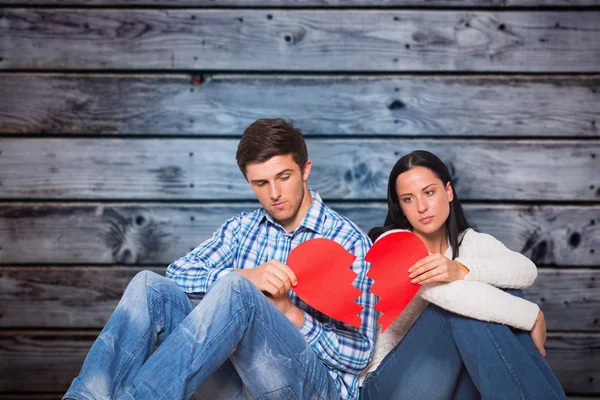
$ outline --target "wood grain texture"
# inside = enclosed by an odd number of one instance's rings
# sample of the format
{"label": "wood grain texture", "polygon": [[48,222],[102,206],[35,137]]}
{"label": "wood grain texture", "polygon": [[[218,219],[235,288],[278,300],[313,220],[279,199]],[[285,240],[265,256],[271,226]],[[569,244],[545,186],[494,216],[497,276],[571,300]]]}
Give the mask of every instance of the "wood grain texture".
{"label": "wood grain texture", "polygon": [[360,0],[226,0],[92,0],[0,0],[0,5],[12,5],[16,6],[29,5],[57,5],[66,6],[70,5],[79,6],[96,5],[122,7],[137,6],[195,7],[202,7],[206,8],[215,7],[276,7],[281,8],[294,7],[327,8],[338,7],[342,8],[351,7],[377,8],[394,7],[417,7],[426,9],[431,7],[442,8],[457,8],[470,7],[485,8],[526,7],[575,7],[596,6],[600,5],[599,0],[429,0],[425,2],[421,0],[382,0],[376,1]]}
{"label": "wood grain texture", "polygon": [[[21,265],[40,263],[49,265],[64,264],[129,264],[166,265],[185,254],[209,237],[227,219],[245,210],[253,210],[256,203],[209,203],[200,205],[182,204],[118,204],[70,203],[66,204],[46,203],[0,203],[0,264]],[[600,266],[600,206],[546,206],[482,205],[472,204],[465,207],[468,214],[482,232],[490,233],[514,250],[522,252],[539,265],[584,266]],[[328,202],[331,207],[352,219],[364,230],[383,223],[386,211],[385,203],[351,204]]]}
{"label": "wood grain texture", "polygon": [[[0,268],[0,328],[8,329],[33,328],[56,329],[66,328],[73,329],[102,328],[116,306],[131,278],[142,269],[149,269],[164,276],[165,267],[148,268],[130,267],[91,267],[33,267],[29,268],[7,267]],[[540,305],[544,312],[549,330],[564,331],[583,331],[596,332],[600,331],[599,315],[597,311],[600,304],[600,271],[580,269],[540,269],[538,278],[533,286],[525,291],[526,298]]]}
{"label": "wood grain texture", "polygon": [[[9,199],[183,199],[188,200],[245,199],[254,200],[254,195],[234,162],[238,139],[43,139],[4,138],[0,140],[0,198]],[[385,199],[389,171],[401,156],[417,149],[428,150],[440,156],[449,168],[455,187],[461,199],[476,200],[559,200],[576,202],[600,200],[600,142],[567,140],[469,140],[353,139],[308,139],[307,143],[313,166],[309,182],[326,199]]]}
{"label": "wood grain texture", "polygon": [[200,85],[200,76],[184,75],[6,74],[0,76],[0,133],[67,134],[133,134],[240,135],[254,120],[268,116],[280,116],[292,121],[304,134],[469,136],[580,137],[600,137],[600,76],[487,76],[483,77],[461,76],[405,76],[401,77],[206,75]]}
{"label": "wood grain texture", "polygon": [[596,270],[576,269],[539,269],[536,281],[532,286],[524,291],[525,297],[529,300],[538,304],[544,313],[548,330],[569,331],[600,331],[600,285],[600,271]]}
{"label": "wood grain texture", "polygon": [[[97,332],[6,332],[0,332],[0,358],[5,361],[0,366],[0,391],[28,391],[51,392],[66,391],[72,379],[77,375],[87,351],[97,336]],[[546,343],[547,359],[566,392],[582,394],[600,392],[600,366],[596,355],[600,346],[600,334],[550,334]],[[36,383],[35,387],[31,385],[33,379]]]}
{"label": "wood grain texture", "polygon": [[17,9],[7,8],[0,11],[0,69],[137,69],[191,69],[264,71],[269,70],[322,71],[456,71],[597,72],[600,64],[600,12],[546,11],[522,12],[445,11],[333,10],[235,10],[55,9]]}
{"label": "wood grain texture", "polygon": [[[0,268],[0,328],[34,328],[77,329],[102,328],[117,305],[128,283],[142,268],[122,267],[91,267],[44,267],[22,268]],[[160,268],[143,268],[164,275],[165,267]]]}

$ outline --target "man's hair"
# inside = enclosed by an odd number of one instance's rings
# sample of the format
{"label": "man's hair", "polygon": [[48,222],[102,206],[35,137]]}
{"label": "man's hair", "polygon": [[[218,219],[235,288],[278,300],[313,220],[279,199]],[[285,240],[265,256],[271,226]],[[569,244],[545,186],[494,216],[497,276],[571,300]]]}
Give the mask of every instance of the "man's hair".
{"label": "man's hair", "polygon": [[275,119],[260,119],[251,124],[244,132],[237,148],[236,157],[238,165],[245,178],[246,176],[246,166],[250,163],[261,163],[275,156],[291,154],[295,162],[303,173],[308,157],[307,148],[302,134],[300,130],[280,118]]}

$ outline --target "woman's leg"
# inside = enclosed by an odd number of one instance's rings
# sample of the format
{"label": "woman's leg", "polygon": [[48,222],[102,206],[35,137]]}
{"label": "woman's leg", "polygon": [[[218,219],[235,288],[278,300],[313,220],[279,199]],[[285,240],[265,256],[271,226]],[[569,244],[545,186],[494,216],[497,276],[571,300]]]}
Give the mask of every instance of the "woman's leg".
{"label": "woman's leg", "polygon": [[399,344],[385,358],[376,370],[367,377],[362,386],[360,398],[366,400],[395,399],[450,399],[454,396],[461,371],[464,367],[447,322],[445,316],[428,306],[416,321]]}
{"label": "woman's leg", "polygon": [[453,396],[453,400],[458,400],[481,399],[481,395],[474,384],[466,368],[463,367],[460,373],[455,391]]}
{"label": "woman's leg", "polygon": [[558,381],[544,359],[533,345],[528,332],[510,330],[508,326],[495,323],[479,321],[448,312],[436,306],[428,306],[441,315],[445,315],[448,322],[456,345],[472,380],[484,399],[505,398],[546,399],[567,399]]}
{"label": "woman's leg", "polygon": [[[545,360],[534,347],[528,332],[513,330],[504,325],[476,320],[454,314],[430,304],[395,349],[389,353],[376,371],[365,380],[361,394],[364,399],[399,398],[472,398],[474,385],[484,398],[566,399],[564,392]],[[461,372],[465,366],[469,374],[469,381]],[[518,291],[508,291],[515,295],[523,295]]]}

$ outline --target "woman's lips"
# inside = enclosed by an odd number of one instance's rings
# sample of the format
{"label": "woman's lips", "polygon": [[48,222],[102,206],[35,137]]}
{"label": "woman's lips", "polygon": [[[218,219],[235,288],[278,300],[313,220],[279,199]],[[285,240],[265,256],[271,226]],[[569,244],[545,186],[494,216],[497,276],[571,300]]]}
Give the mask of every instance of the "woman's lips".
{"label": "woman's lips", "polygon": [[426,217],[419,220],[419,222],[424,223],[422,224],[426,224],[430,222],[433,218],[433,216],[428,216],[430,217]]}

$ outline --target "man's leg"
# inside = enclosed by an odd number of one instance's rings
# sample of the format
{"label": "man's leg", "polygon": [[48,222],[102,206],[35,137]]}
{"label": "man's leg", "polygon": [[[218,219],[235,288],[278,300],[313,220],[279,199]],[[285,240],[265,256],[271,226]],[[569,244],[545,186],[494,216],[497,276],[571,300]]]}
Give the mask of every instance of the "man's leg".
{"label": "man's leg", "polygon": [[[172,331],[192,310],[193,306],[185,293],[172,282],[161,276],[149,271],[142,271],[133,278],[126,289],[119,303],[106,325],[88,353],[79,376],[75,379],[64,397],[69,398],[94,400],[115,399],[122,395],[126,387],[130,385],[141,366],[152,352],[156,343],[161,343]],[[214,374],[205,384],[203,391],[212,400],[242,398],[243,385],[229,361]]]}
{"label": "man's leg", "polygon": [[118,305],[87,355],[79,376],[75,378],[71,386],[64,397],[78,399],[114,399],[122,394],[125,386],[129,385],[139,369],[151,353],[157,340],[164,339],[193,309],[192,304],[183,291],[172,282],[150,271],[142,271],[135,276],[128,285]]}
{"label": "man's leg", "polygon": [[367,400],[392,399],[451,399],[455,393],[460,374],[464,367],[458,350],[455,344],[448,324],[443,315],[436,312],[429,305],[414,323],[402,340],[385,358],[376,370],[367,377],[362,386],[361,393],[361,399]]}
{"label": "man's leg", "polygon": [[328,370],[292,323],[249,281],[240,274],[230,273],[217,281],[202,301],[181,323],[145,363],[133,381],[133,385],[126,393],[123,399],[180,399],[189,398],[197,387],[209,378],[229,357],[241,377],[248,393],[253,398],[294,398],[304,399],[313,398],[334,399],[339,397],[334,381],[329,375]]}

